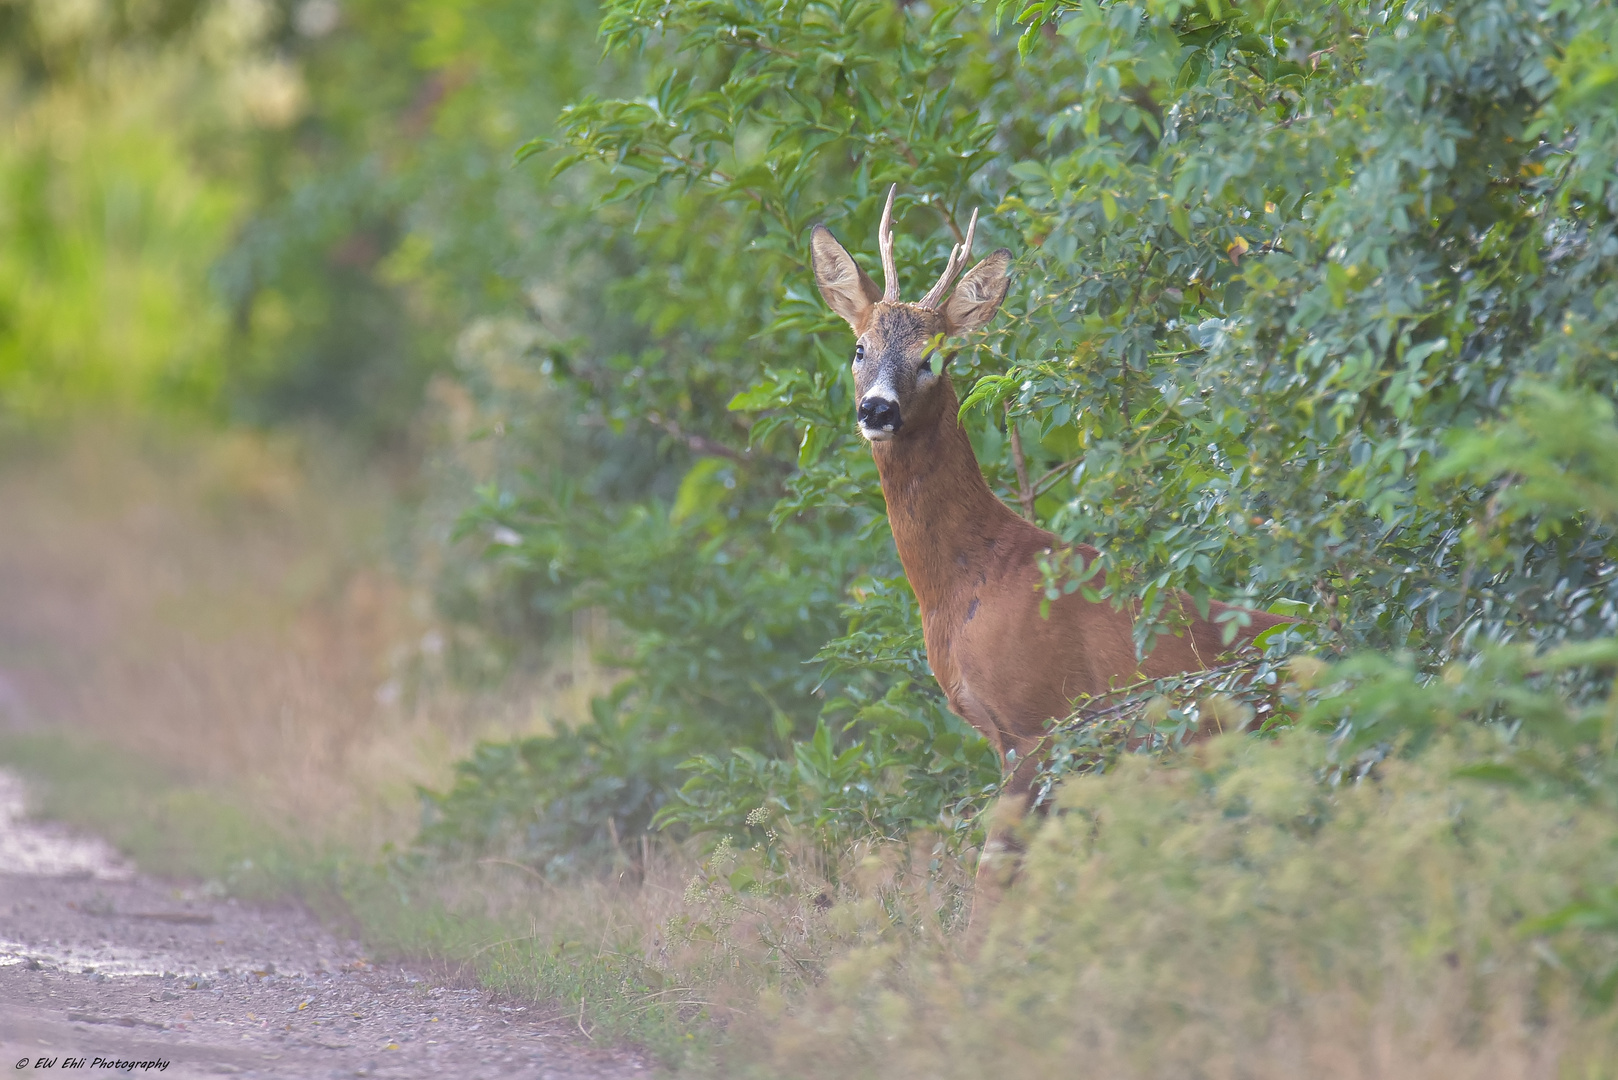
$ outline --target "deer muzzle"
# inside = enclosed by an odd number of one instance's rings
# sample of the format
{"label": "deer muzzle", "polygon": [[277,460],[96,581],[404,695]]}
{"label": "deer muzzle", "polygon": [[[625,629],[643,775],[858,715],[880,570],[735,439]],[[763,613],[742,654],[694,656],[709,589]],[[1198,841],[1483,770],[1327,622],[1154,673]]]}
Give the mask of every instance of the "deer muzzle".
{"label": "deer muzzle", "polygon": [[880,441],[893,437],[902,427],[902,419],[898,402],[888,397],[872,393],[862,399],[857,410],[857,418],[863,435],[869,440]]}

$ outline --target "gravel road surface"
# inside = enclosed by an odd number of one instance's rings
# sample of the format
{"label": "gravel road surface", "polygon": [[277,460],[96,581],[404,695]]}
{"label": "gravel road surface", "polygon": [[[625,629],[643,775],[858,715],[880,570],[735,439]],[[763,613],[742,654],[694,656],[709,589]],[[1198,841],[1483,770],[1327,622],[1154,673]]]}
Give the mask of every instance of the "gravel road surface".
{"label": "gravel road surface", "polygon": [[0,1074],[56,1078],[112,1076],[316,1078],[339,1077],[608,1080],[650,1075],[649,1063],[631,1053],[595,1047],[580,1034],[574,1018],[530,1003],[499,1000],[463,981],[422,969],[369,962],[358,945],[334,936],[299,908],[249,905],[139,875],[102,843],[27,819],[22,783],[0,771]]}

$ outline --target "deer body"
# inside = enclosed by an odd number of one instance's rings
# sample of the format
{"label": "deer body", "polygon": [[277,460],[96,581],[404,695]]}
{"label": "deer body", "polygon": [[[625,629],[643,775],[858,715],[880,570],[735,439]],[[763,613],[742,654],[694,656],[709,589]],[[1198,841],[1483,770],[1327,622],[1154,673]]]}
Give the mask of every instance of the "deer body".
{"label": "deer body", "polygon": [[[958,402],[946,379],[938,389],[936,415],[916,415],[911,437],[872,443],[897,550],[920,607],[929,664],[953,711],[986,736],[1005,762],[1009,751],[1016,751],[1007,790],[1012,795],[1026,793],[1039,764],[1039,744],[1051,721],[1069,716],[1080,696],[1095,695],[1143,676],[1151,678],[1204,668],[1230,649],[1215,618],[1230,607],[1215,602],[1206,621],[1190,610],[1180,636],[1162,635],[1143,663],[1136,660],[1131,613],[1071,593],[1052,601],[1047,616],[1039,611],[1044,594],[1040,559],[1063,546],[1055,536],[1020,517],[996,497],[985,482],[966,433],[957,419]],[[1282,620],[1266,613],[1250,612],[1239,643]],[[1100,553],[1085,544],[1073,548],[1088,563]]]}
{"label": "deer body", "polygon": [[[1224,654],[1287,618],[1249,610],[1234,642],[1226,645],[1218,616],[1234,609],[1215,602],[1205,620],[1182,595],[1177,633],[1160,635],[1150,656],[1136,660],[1132,612],[1074,594],[1061,595],[1043,614],[1042,557],[1064,546],[1056,537],[1012,512],[988,487],[958,416],[958,398],[936,359],[941,339],[980,328],[993,319],[1009,287],[1010,252],[998,249],[968,271],[946,301],[945,294],[970,252],[977,214],[936,285],[917,303],[904,303],[898,296],[891,227],[894,192],[890,190],[879,233],[886,288],[880,290],[822,225],[811,230],[811,247],[817,283],[826,302],[849,323],[857,338],[853,364],[859,428],[872,445],[898,553],[920,607],[929,663],[953,710],[990,740],[1011,772],[1004,789],[1009,797],[1026,797],[1041,760],[1040,743],[1052,721],[1070,716],[1077,698],[1102,693],[1123,683],[1206,668]],[[1089,546],[1071,548],[1088,563],[1100,554]]]}

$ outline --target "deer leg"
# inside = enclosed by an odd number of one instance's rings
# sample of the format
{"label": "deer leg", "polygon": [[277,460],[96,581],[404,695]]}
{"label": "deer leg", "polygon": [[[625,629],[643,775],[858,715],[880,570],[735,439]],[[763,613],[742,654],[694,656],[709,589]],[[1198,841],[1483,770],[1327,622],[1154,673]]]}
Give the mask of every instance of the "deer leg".
{"label": "deer leg", "polygon": [[1015,878],[1025,847],[1019,827],[1030,806],[1033,781],[1039,771],[1039,735],[1027,738],[1005,729],[994,710],[978,699],[964,678],[956,678],[946,685],[946,694],[952,709],[986,737],[1009,772],[1000,797],[986,812],[988,825],[975,876],[972,908],[968,918],[969,944],[974,941],[985,924],[984,914],[993,908]]}
{"label": "deer leg", "polygon": [[989,822],[975,877],[973,905],[968,928],[975,924],[997,905],[1018,874],[1026,848],[1022,825],[1031,806],[1033,783],[1038,774],[1041,762],[1038,740],[1019,738],[1013,735],[1002,735],[1002,745],[1009,743],[1017,750],[1000,797],[988,812]]}

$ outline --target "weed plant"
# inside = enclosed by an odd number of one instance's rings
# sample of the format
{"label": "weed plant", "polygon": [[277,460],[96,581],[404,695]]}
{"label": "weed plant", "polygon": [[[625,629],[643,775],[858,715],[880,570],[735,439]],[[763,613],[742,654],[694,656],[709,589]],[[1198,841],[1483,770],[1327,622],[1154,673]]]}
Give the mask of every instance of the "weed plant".
{"label": "weed plant", "polygon": [[1033,827],[1023,875],[993,919],[975,957],[896,933],[879,934],[844,953],[801,1007],[781,1010],[768,1020],[775,1069],[792,1076],[981,1076],[994,1071],[1114,1077],[1361,1076],[1541,1076],[1603,1074],[1614,1065],[1613,1015],[1579,994],[1586,973],[1605,974],[1618,957],[1611,938],[1540,916],[1602,893],[1613,874],[1618,828],[1602,810],[1454,777],[1476,755],[1467,732],[1445,738],[1414,759],[1389,759],[1359,780],[1330,786],[1332,744],[1322,736],[1297,731],[1273,742],[1225,735],[1163,763],[1131,756],[1108,774],[1073,779],[1060,791],[1059,810]]}

